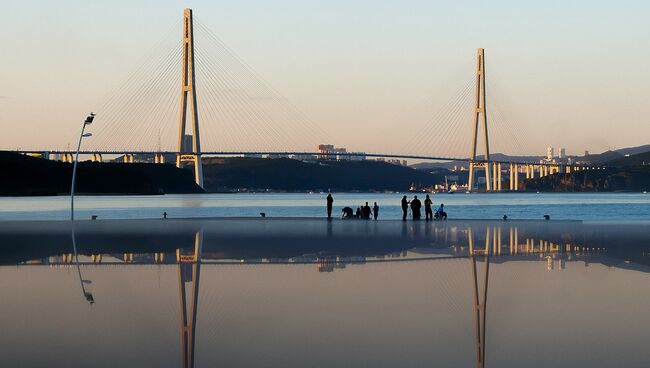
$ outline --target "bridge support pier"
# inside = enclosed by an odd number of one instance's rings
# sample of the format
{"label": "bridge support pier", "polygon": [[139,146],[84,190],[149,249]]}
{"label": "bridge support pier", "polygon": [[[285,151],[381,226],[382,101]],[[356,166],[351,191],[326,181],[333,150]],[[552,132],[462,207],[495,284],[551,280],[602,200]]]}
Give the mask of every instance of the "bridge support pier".
{"label": "bridge support pier", "polygon": [[497,163],[497,185],[496,189],[497,191],[501,191],[502,189],[502,176],[501,163]]}
{"label": "bridge support pier", "polygon": [[515,173],[514,164],[510,163],[509,166],[509,189],[510,191],[514,191],[514,187]]}
{"label": "bridge support pier", "polygon": [[125,154],[123,157],[123,162],[126,163],[134,163],[134,155],[132,154]]}
{"label": "bridge support pier", "polygon": [[164,164],[165,163],[165,159],[163,154],[161,153],[155,153],[154,156],[154,163],[160,164]]}
{"label": "bridge support pier", "polygon": [[519,164],[514,164],[514,191],[518,191],[518,185],[519,181],[518,177],[519,173]]}

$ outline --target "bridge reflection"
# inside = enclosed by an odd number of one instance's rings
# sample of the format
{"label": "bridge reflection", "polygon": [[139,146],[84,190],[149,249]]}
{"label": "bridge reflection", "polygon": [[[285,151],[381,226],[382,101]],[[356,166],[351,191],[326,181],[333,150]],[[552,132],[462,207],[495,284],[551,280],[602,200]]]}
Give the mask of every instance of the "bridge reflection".
{"label": "bridge reflection", "polygon": [[[180,333],[181,341],[181,354],[184,368],[194,367],[194,360],[196,329],[196,321],[199,297],[200,277],[200,273],[203,242],[203,232],[202,230],[195,233],[194,248],[189,254],[180,249],[177,250],[179,290]],[[190,292],[191,299],[188,305],[187,295],[188,283]]]}
{"label": "bridge reflection", "polygon": [[[379,226],[392,226],[400,232],[398,245],[377,244],[366,247],[354,247],[340,244],[336,224],[318,228],[322,236],[331,242],[329,246],[291,245],[289,250],[279,248],[257,247],[252,243],[233,248],[212,229],[194,228],[192,235],[172,239],[176,246],[173,251],[166,246],[147,248],[152,251],[138,253],[136,244],[148,238],[139,234],[108,240],[97,234],[90,242],[86,232],[82,248],[78,249],[73,228],[73,252],[37,258],[22,262],[23,265],[48,265],[53,268],[77,268],[85,300],[94,301],[92,294],[85,288],[81,270],[90,273],[93,267],[134,267],[150,264],[177,268],[178,288],[180,349],[183,367],[193,367],[195,363],[196,332],[199,307],[201,268],[246,265],[257,267],[273,264],[298,265],[313,265],[315,272],[347,272],[346,268],[367,267],[373,264],[388,263],[427,262],[432,265],[453,259],[467,260],[469,268],[466,272],[471,276],[471,317],[474,321],[475,359],[477,367],[485,367],[489,344],[486,340],[489,291],[491,265],[508,262],[534,261],[533,266],[542,265],[548,270],[563,270],[568,262],[584,262],[585,266],[592,262],[629,268],[635,267],[635,262],[623,262],[619,260],[629,257],[608,246],[614,244],[626,244],[617,237],[609,237],[608,242],[592,243],[588,234],[600,231],[598,226],[585,230],[579,230],[583,225],[578,222],[559,227],[554,232],[548,222],[525,222],[495,221],[491,222],[403,223],[395,224],[387,223]],[[356,239],[366,239],[376,231],[375,224],[359,222],[351,225],[362,230],[363,237]],[[127,249],[121,252],[105,253],[106,249]],[[638,248],[627,248],[627,254],[638,253]],[[111,242],[132,244],[127,247],[121,248]],[[155,241],[166,242],[166,237],[155,237]],[[93,241],[103,245],[94,247]],[[319,245],[317,237],[311,237]]]}

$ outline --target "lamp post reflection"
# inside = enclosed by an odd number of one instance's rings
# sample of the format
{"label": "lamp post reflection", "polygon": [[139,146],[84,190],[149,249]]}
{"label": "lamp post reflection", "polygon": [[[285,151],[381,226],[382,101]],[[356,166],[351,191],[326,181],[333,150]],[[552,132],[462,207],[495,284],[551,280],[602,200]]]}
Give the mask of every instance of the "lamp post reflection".
{"label": "lamp post reflection", "polygon": [[84,297],[91,305],[95,303],[95,301],[92,293],[86,290],[85,284],[90,284],[92,281],[83,279],[81,272],[76,243],[75,225],[72,221],[71,232],[73,250],[75,262],[76,267],[82,292]]}

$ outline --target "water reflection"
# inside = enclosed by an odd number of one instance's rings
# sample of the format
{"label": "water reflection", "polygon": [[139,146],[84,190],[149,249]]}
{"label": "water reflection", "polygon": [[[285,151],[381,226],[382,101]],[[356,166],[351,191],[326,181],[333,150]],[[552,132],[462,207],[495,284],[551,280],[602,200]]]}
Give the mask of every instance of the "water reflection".
{"label": "water reflection", "polygon": [[[312,229],[301,234],[279,231],[272,222],[259,223],[261,230],[255,237],[244,231],[239,238],[211,224],[195,227],[181,226],[168,233],[164,229],[132,231],[110,227],[80,229],[78,240],[75,228],[71,228],[73,253],[51,253],[58,251],[58,231],[46,232],[36,237],[32,234],[23,239],[15,232],[0,230],[0,239],[4,245],[9,241],[19,245],[16,249],[2,248],[10,259],[23,259],[17,264],[26,265],[44,264],[54,267],[75,265],[84,299],[93,304],[94,298],[82,276],[82,271],[109,266],[139,267],[152,264],[177,268],[179,317],[180,353],[183,367],[194,367],[198,317],[203,313],[216,313],[210,309],[199,309],[201,267],[218,268],[240,265],[254,268],[279,266],[310,265],[315,273],[322,273],[322,277],[365,268],[371,264],[425,262],[436,268],[436,262],[459,259],[468,261],[473,305],[468,306],[467,313],[474,321],[474,329],[466,334],[473,335],[476,367],[485,367],[490,355],[487,328],[490,281],[490,265],[525,261],[533,267],[543,266],[548,272],[565,270],[567,262],[599,263],[609,266],[648,272],[648,233],[643,228],[636,232],[616,230],[606,231],[600,226],[590,226],[579,223],[549,225],[544,223],[490,222],[471,222],[427,224],[390,224],[390,231],[380,227],[363,224],[341,230],[337,223],[304,224]],[[208,278],[207,284],[215,280]]]}
{"label": "water reflection", "polygon": [[78,275],[82,293],[84,297],[91,305],[95,303],[95,301],[92,293],[86,290],[85,284],[89,284],[92,282],[89,280],[83,279],[80,266],[77,248],[76,241],[75,227],[73,221],[71,228],[71,236],[73,248],[73,252],[74,260]]}
{"label": "water reflection", "polygon": [[[195,236],[193,251],[188,254],[181,249],[177,249],[177,255],[176,260],[178,265],[180,316],[181,351],[183,362],[183,368],[194,367],[195,338],[196,320],[198,307],[198,303],[200,280],[200,272],[203,242],[203,230],[198,230]],[[188,285],[189,283],[191,294],[191,299],[188,306],[187,295]]]}

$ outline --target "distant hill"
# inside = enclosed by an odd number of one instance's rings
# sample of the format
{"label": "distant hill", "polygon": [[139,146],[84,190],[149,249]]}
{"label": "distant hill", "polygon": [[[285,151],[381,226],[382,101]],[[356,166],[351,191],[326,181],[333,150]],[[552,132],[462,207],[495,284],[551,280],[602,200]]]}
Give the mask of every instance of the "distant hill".
{"label": "distant hill", "polygon": [[607,162],[608,165],[617,166],[637,166],[650,165],[650,151],[636,154],[625,157],[620,157],[613,160]]}
{"label": "distant hill", "polygon": [[619,149],[613,150],[623,155],[634,155],[642,153],[650,152],[650,144],[645,144],[647,145],[644,145],[633,147]]}
{"label": "distant hill", "polygon": [[[177,168],[173,165],[149,164],[136,163],[130,164],[89,162],[79,162],[77,173],[77,193],[106,194],[152,194],[175,193],[199,193],[204,191],[195,184],[192,172]],[[10,152],[0,152],[0,195],[7,196],[54,195],[70,193],[72,164],[32,157]]]}
{"label": "distant hill", "polygon": [[610,161],[624,157],[624,155],[618,152],[614,151],[606,151],[599,154],[591,154],[584,156],[575,157],[575,161],[578,162],[598,163],[602,164],[606,163]]}
{"label": "distant hill", "polygon": [[418,185],[427,186],[444,182],[444,175],[449,174],[447,170],[434,174],[407,167],[376,161],[312,161],[306,162],[285,158],[272,159],[250,158],[225,158],[215,159],[205,158],[203,168],[205,189],[211,192],[241,190],[308,191],[406,191],[413,182]]}

